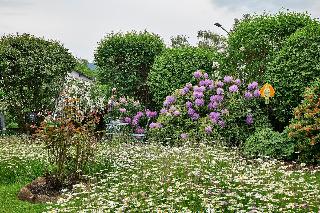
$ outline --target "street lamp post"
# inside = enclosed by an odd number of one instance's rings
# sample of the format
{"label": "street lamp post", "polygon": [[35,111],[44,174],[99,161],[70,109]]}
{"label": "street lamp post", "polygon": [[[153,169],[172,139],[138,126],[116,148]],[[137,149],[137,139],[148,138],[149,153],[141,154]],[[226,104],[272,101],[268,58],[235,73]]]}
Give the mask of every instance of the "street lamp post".
{"label": "street lamp post", "polygon": [[215,24],[214,22],[214,25],[222,29],[223,30],[229,35],[229,33],[221,24],[216,22]]}

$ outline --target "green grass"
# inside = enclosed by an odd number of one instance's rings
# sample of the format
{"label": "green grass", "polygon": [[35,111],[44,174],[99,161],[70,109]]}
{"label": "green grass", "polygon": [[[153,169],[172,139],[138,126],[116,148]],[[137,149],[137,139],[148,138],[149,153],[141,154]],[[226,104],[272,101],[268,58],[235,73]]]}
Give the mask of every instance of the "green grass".
{"label": "green grass", "polygon": [[248,160],[241,157],[237,151],[224,148],[219,146],[215,147],[202,144],[196,147],[187,145],[179,147],[168,147],[155,144],[127,143],[118,143],[108,142],[100,144],[97,158],[99,163],[88,168],[90,183],[76,185],[73,190],[65,192],[57,204],[32,204],[20,201],[16,197],[20,188],[42,173],[46,165],[46,156],[40,144],[25,143],[20,139],[16,138],[10,142],[0,139],[0,212],[42,212],[59,209],[59,212],[77,212],[81,211],[90,212],[96,211],[105,212],[153,212],[159,210],[167,212],[204,212],[211,209],[217,212],[247,212],[254,210],[261,212],[318,212],[320,208],[320,167],[310,170],[302,165],[296,165],[294,170],[291,165],[280,161],[269,159]]}
{"label": "green grass", "polygon": [[45,205],[41,204],[33,204],[26,202],[21,201],[17,199],[17,195],[18,191],[27,183],[21,184],[23,183],[14,183],[16,184],[12,184],[0,185],[0,212],[3,213],[36,213],[45,211]]}

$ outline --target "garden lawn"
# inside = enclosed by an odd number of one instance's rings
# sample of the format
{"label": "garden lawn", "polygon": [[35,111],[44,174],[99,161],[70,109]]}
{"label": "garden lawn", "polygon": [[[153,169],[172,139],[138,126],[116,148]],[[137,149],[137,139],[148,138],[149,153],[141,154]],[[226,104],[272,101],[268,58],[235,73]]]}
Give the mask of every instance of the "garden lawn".
{"label": "garden lawn", "polygon": [[[231,150],[226,148],[209,146],[203,144],[198,146],[169,147],[153,144],[105,142],[99,146],[98,161],[105,162],[105,168],[99,167],[103,170],[89,176],[91,183],[76,185],[72,191],[65,192],[57,204],[35,205],[17,200],[16,195],[21,187],[35,177],[39,176],[46,164],[46,156],[40,145],[27,143],[18,138],[11,139],[9,144],[8,139],[0,139],[0,208],[0,212],[57,212],[72,212],[100,210],[102,212],[114,212],[118,210],[132,212],[149,212],[153,211],[174,212],[190,212],[215,210],[219,212],[246,212],[253,210],[264,212],[318,212],[320,207],[320,168],[309,169],[298,164],[293,165],[274,160],[247,160],[241,157],[236,150]],[[14,178],[10,179],[5,171],[14,171]]]}

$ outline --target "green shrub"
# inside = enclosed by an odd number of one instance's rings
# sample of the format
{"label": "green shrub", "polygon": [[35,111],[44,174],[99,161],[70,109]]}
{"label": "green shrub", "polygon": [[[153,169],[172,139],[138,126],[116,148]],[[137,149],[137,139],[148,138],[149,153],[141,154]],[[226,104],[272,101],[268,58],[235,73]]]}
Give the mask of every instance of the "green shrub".
{"label": "green shrub", "polygon": [[184,85],[192,80],[192,74],[195,70],[200,69],[207,70],[209,74],[212,69],[212,65],[213,61],[217,59],[218,54],[209,49],[201,48],[187,47],[185,48],[175,48],[167,49],[159,56],[156,59],[150,73],[148,77],[148,84],[153,97],[153,99],[156,103],[158,108],[162,106],[162,103],[165,97]]}
{"label": "green shrub", "polygon": [[49,41],[26,34],[20,35],[11,35],[3,36],[0,41],[0,76],[1,82],[0,86],[4,93],[5,100],[7,107],[8,113],[15,116],[20,128],[24,126],[25,120],[25,114],[29,112],[38,112],[44,110],[53,110],[55,102],[54,99],[58,96],[67,73],[72,71],[75,65],[75,59],[62,45],[55,41]]}
{"label": "green shrub", "polygon": [[304,27],[312,22],[311,18],[306,14],[291,12],[281,12],[274,15],[267,14],[247,16],[240,21],[231,32],[228,41],[228,49],[227,47],[228,56],[223,66],[225,73],[224,74],[234,75],[248,82],[255,80],[260,83],[264,83],[264,72],[265,74],[267,64],[273,59],[273,56],[282,46],[287,37],[296,32],[296,30]]}
{"label": "green shrub", "polygon": [[164,108],[160,111],[160,115],[157,121],[163,127],[150,130],[150,137],[155,141],[165,142],[167,137],[170,143],[180,143],[186,140],[185,136],[188,136],[188,140],[202,141],[206,140],[211,141],[220,141],[230,146],[238,146],[245,141],[247,137],[255,131],[255,128],[263,126],[269,126],[268,118],[260,106],[264,104],[260,96],[257,83],[255,82],[248,85],[241,83],[239,79],[234,79],[230,76],[225,76],[223,82],[218,80],[214,81],[204,77],[206,74],[201,74],[202,77],[198,77],[202,72],[198,71],[194,73],[195,75],[197,84],[191,85],[189,82],[182,90],[177,90],[170,96],[168,96],[164,102]]}
{"label": "green shrub", "polygon": [[267,81],[273,85],[276,91],[275,97],[271,103],[273,110],[273,115],[281,127],[287,126],[292,116],[293,109],[299,105],[303,98],[302,93],[303,95],[304,88],[320,74],[320,24],[316,23],[315,24],[311,24],[297,32],[288,38],[282,48],[271,63],[266,74]]}
{"label": "green shrub", "polygon": [[304,94],[304,99],[302,103],[294,110],[294,117],[292,120],[288,129],[288,133],[289,137],[296,141],[297,145],[297,149],[300,153],[300,160],[302,161],[320,163],[320,80],[319,78],[311,85],[311,87],[307,88]]}
{"label": "green shrub", "polygon": [[99,79],[101,83],[109,85],[118,89],[120,95],[135,97],[145,103],[149,103],[150,99],[147,85],[146,84],[148,74],[156,56],[160,54],[165,47],[163,42],[159,36],[145,31],[146,32],[129,32],[125,34],[119,33],[113,33],[109,34],[100,41],[95,52],[95,60],[96,64],[99,68]]}
{"label": "green shrub", "polygon": [[262,157],[266,156],[275,158],[280,159],[287,159],[291,157],[294,152],[294,143],[287,140],[287,135],[284,133],[280,133],[275,131],[270,128],[258,128],[252,135],[248,137],[244,144],[243,148],[243,152],[245,156],[250,157]]}

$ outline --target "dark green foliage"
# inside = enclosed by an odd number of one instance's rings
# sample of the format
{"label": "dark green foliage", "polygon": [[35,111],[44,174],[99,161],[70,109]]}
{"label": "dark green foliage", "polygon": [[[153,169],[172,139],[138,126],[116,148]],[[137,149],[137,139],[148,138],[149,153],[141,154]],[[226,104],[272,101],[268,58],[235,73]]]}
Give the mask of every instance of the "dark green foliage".
{"label": "dark green foliage", "polygon": [[223,67],[225,74],[229,74],[236,75],[247,82],[255,80],[261,83],[265,82],[263,75],[266,70],[266,65],[273,59],[274,53],[280,50],[285,39],[292,34],[298,29],[302,28],[314,21],[306,14],[291,12],[281,12],[275,15],[269,15],[269,14],[246,16],[236,24],[234,29],[231,32],[228,41],[228,56]]}
{"label": "dark green foliage", "polygon": [[119,33],[113,33],[109,34],[99,42],[98,47],[95,53],[95,61],[99,69],[99,80],[103,83],[117,88],[119,94],[127,96],[133,96],[140,100],[144,103],[148,103],[150,99],[148,89],[146,82],[148,74],[156,56],[160,54],[165,47],[163,42],[159,36],[145,31],[146,32],[129,32],[125,34]]}
{"label": "dark green foliage", "polygon": [[189,47],[190,45],[188,41],[188,37],[184,35],[178,35],[174,37],[171,37],[171,47],[175,48],[182,47]]}
{"label": "dark green foliage", "polygon": [[287,126],[292,116],[293,109],[299,105],[303,97],[302,95],[305,87],[313,80],[320,75],[320,24],[314,23],[298,31],[288,38],[280,52],[276,56],[268,68],[266,75],[266,80],[273,85],[276,91],[276,97],[272,100],[271,105],[273,109],[273,115],[282,127]]}
{"label": "dark green foliage", "polygon": [[54,99],[58,96],[63,82],[68,72],[72,71],[75,65],[75,59],[62,45],[55,41],[49,41],[26,34],[20,35],[11,35],[3,36],[0,41],[0,64],[1,88],[5,94],[5,100],[7,107],[9,113],[15,116],[20,128],[24,125],[24,115],[28,112],[36,112],[44,110],[52,110],[55,103]]}
{"label": "dark green foliage", "polygon": [[211,48],[215,50],[223,50],[226,48],[226,44],[227,40],[226,37],[219,35],[214,32],[206,30],[200,30],[197,35],[198,41],[197,45],[199,46],[197,47],[210,48]]}
{"label": "dark green foliage", "polygon": [[270,128],[258,128],[255,133],[248,137],[244,144],[243,149],[243,153],[248,157],[256,157],[267,156],[279,159],[288,159],[294,152],[294,143],[288,140],[285,133],[281,133],[274,131]]}
{"label": "dark green foliage", "polygon": [[307,88],[304,94],[304,99],[300,105],[295,109],[294,113],[294,117],[291,122],[288,128],[288,136],[297,142],[297,149],[300,153],[300,160],[303,161],[315,163],[320,163],[320,80],[319,78],[313,83],[312,83],[311,87]]}
{"label": "dark green foliage", "polygon": [[164,100],[166,96],[171,94],[175,90],[182,87],[186,83],[191,82],[193,78],[193,72],[199,69],[206,70],[210,74],[212,71],[212,62],[218,59],[218,54],[211,50],[203,48],[187,47],[185,48],[176,48],[166,49],[163,54],[157,57],[152,68],[150,73],[148,77],[148,83],[151,92],[153,96],[153,99],[156,103],[158,108],[161,107]]}

